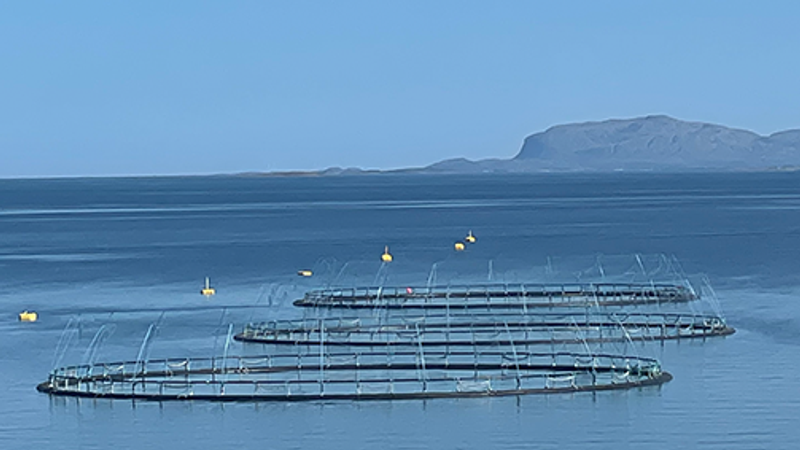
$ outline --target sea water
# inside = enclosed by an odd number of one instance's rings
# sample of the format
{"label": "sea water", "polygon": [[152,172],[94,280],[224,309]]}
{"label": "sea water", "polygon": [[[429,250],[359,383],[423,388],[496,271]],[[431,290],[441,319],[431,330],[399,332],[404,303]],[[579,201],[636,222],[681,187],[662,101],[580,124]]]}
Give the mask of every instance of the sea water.
{"label": "sea water", "polygon": [[[134,449],[145,448],[341,448],[544,448],[708,448],[712,449],[795,448],[800,437],[800,273],[800,173],[693,174],[559,174],[438,176],[389,175],[342,177],[208,177],[0,180],[0,445],[3,449],[42,448]],[[566,395],[415,401],[272,403],[141,402],[51,398],[34,390],[56,364],[136,359],[141,351],[151,358],[222,355],[231,323],[236,331],[249,321],[303,316],[291,303],[306,290],[329,285],[379,284],[414,285],[480,282],[568,281],[622,277],[639,255],[640,275],[663,276],[666,266],[713,286],[718,304],[737,333],[731,337],[635,346],[626,350],[658,358],[675,379],[662,387]],[[462,253],[452,248],[470,229],[478,239]],[[37,323],[18,323],[16,314],[27,309],[40,313]],[[207,298],[198,293],[207,275],[218,294]],[[387,244],[395,261],[383,268],[379,258]],[[228,354],[246,354],[245,344],[230,343]],[[87,348],[102,326],[108,330],[97,346]],[[297,277],[300,269],[314,270],[312,278]],[[143,349],[143,340],[151,324],[155,330]]]}

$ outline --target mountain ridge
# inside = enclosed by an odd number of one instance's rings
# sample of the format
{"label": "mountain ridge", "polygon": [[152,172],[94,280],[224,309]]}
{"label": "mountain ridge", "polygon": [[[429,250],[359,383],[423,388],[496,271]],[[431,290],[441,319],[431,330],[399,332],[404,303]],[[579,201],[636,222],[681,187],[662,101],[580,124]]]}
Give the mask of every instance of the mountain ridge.
{"label": "mountain ridge", "polygon": [[509,159],[493,158],[474,160],[463,158],[446,159],[427,166],[388,170],[335,167],[317,171],[272,172],[257,174],[265,176],[340,176],[394,173],[434,174],[577,172],[616,172],[620,171],[643,172],[724,171],[800,171],[800,129],[783,130],[764,136],[752,131],[703,122],[684,121],[665,115],[649,115],[640,117],[560,124],[527,136],[517,154]]}
{"label": "mountain ridge", "polygon": [[554,125],[546,130],[526,136],[518,153],[510,159],[492,159],[473,161],[460,158],[441,161],[421,169],[434,172],[540,172],[563,171],[661,171],[700,170],[772,170],[787,167],[800,166],[800,130],[794,129],[781,131],[763,136],[751,131],[702,122],[683,121],[664,115],[650,115],[642,117]]}

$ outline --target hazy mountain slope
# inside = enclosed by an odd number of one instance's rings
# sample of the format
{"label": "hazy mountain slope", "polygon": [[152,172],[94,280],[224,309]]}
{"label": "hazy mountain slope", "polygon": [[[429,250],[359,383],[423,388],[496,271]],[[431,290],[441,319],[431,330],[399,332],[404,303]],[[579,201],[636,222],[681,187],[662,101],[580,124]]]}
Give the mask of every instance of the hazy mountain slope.
{"label": "hazy mountain slope", "polygon": [[510,160],[496,160],[470,161],[462,159],[443,161],[425,168],[425,172],[523,172],[551,170],[563,171],[662,170],[755,170],[786,166],[800,166],[800,130],[783,131],[764,138],[753,132],[711,124],[681,121],[667,116],[648,116],[639,118],[560,125],[527,137],[519,153]]}

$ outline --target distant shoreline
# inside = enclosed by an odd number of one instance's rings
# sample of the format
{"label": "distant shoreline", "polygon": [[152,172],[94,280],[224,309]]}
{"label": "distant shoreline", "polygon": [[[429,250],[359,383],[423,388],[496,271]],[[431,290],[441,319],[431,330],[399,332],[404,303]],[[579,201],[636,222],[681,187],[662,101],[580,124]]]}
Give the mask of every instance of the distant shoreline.
{"label": "distant shoreline", "polygon": [[527,136],[517,154],[509,159],[495,158],[472,160],[464,158],[447,159],[426,166],[394,169],[370,169],[333,167],[317,170],[250,171],[234,173],[196,174],[111,175],[22,177],[5,177],[0,179],[136,178],[169,177],[211,177],[220,176],[285,178],[384,175],[463,175],[494,174],[501,175],[524,174],[534,176],[538,174],[572,174],[742,172],[800,172],[800,130],[788,130],[762,136],[750,131],[701,122],[687,122],[663,115],[651,115],[629,119],[619,119],[558,125]]}
{"label": "distant shoreline", "polygon": [[361,170],[357,169],[348,169],[346,173],[327,173],[329,169],[314,171],[275,171],[259,172],[255,171],[207,174],[161,174],[143,175],[139,174],[125,175],[73,175],[51,176],[11,177],[0,177],[0,181],[47,180],[111,179],[148,179],[171,178],[328,178],[345,177],[384,176],[388,175],[397,176],[409,175],[416,176],[519,176],[554,175],[605,175],[609,176],[620,175],[649,174],[676,174],[767,173],[791,173],[800,172],[800,166],[788,166],[745,169],[720,169],[710,168],[663,170],[547,170],[532,172],[467,172],[427,171],[423,168],[382,170],[378,169]]}
{"label": "distant shoreline", "polygon": [[425,168],[393,169],[387,170],[373,169],[365,170],[354,168],[347,169],[346,173],[327,173],[330,169],[314,171],[281,171],[259,172],[247,172],[227,174],[218,174],[222,176],[260,177],[330,177],[376,175],[423,175],[427,176],[448,175],[525,175],[560,174],[594,174],[601,175],[654,173],[655,174],[708,173],[754,173],[787,172],[800,172],[800,166],[785,166],[783,167],[747,168],[735,169],[711,168],[661,169],[619,170],[594,170],[590,169],[572,170],[508,171],[461,172],[455,171],[430,171]]}

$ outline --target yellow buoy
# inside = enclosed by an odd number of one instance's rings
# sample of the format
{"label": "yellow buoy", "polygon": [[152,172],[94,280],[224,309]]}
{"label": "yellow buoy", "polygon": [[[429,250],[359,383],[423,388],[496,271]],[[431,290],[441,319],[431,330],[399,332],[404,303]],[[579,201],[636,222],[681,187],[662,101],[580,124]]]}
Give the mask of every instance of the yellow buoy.
{"label": "yellow buoy", "polygon": [[476,241],[476,237],[473,235],[471,229],[465,239],[466,242],[471,243],[475,243]]}
{"label": "yellow buoy", "polygon": [[389,262],[393,261],[393,257],[389,252],[388,246],[386,246],[384,252],[381,256],[381,260],[384,262]]}
{"label": "yellow buoy", "polygon": [[205,284],[204,288],[201,289],[201,294],[205,296],[210,296],[215,295],[215,289],[211,287],[210,286],[209,278],[207,276],[205,279]]}
{"label": "yellow buoy", "polygon": [[19,321],[24,322],[36,322],[38,319],[38,314],[35,312],[31,312],[26,310],[20,313],[19,314]]}
{"label": "yellow buoy", "polygon": [[304,277],[309,277],[313,275],[313,272],[310,270],[301,270],[297,272],[298,275]]}
{"label": "yellow buoy", "polygon": [[465,248],[465,244],[462,242],[456,242],[454,246],[455,250],[458,251],[463,251]]}

